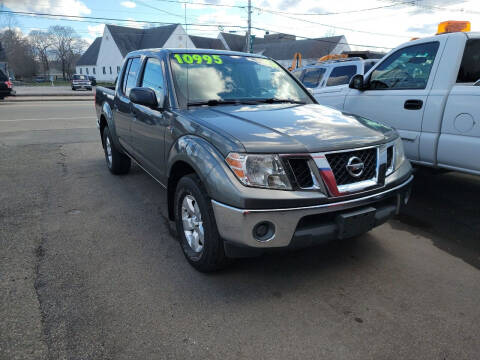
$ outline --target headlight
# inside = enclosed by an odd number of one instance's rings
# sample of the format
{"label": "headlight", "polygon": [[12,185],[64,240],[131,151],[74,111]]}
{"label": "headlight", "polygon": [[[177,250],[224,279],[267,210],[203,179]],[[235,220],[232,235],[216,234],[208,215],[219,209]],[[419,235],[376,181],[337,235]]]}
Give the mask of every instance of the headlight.
{"label": "headlight", "polygon": [[231,153],[226,157],[226,162],[240,181],[245,185],[249,186],[274,189],[289,190],[292,188],[284,169],[281,161],[278,155],[268,155]]}
{"label": "headlight", "polygon": [[394,167],[395,171],[400,167],[405,160],[405,157],[403,143],[402,139],[400,137],[395,141],[394,146],[394,151],[395,155],[394,160]]}

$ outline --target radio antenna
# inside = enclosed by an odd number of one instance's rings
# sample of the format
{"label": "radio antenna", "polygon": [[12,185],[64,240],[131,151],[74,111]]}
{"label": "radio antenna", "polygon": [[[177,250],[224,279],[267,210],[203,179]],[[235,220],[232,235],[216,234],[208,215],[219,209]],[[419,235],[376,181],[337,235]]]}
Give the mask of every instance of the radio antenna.
{"label": "radio antenna", "polygon": [[[188,32],[187,13],[187,4],[185,1],[184,5],[184,9],[185,25],[185,30],[186,34],[185,39],[185,47],[187,50],[188,46],[188,39],[189,37]],[[187,63],[186,67],[187,71],[187,87],[186,92],[187,90],[186,99],[187,107],[188,109],[189,97],[189,67]]]}

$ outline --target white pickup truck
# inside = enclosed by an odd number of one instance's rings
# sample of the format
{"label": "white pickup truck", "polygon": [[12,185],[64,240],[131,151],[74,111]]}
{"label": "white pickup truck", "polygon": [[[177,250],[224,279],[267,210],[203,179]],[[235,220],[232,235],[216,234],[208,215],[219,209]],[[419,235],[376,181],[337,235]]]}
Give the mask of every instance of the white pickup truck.
{"label": "white pickup truck", "polygon": [[[390,52],[365,75],[357,75],[352,78],[349,87],[345,86],[342,91],[337,93],[339,98],[335,103],[344,105],[335,107],[342,111],[381,121],[396,128],[404,141],[406,155],[413,162],[421,165],[454,170],[480,175],[480,33],[462,32],[453,32],[408,42]],[[332,103],[331,94],[327,99],[320,94],[315,97],[320,104],[328,105]]]}

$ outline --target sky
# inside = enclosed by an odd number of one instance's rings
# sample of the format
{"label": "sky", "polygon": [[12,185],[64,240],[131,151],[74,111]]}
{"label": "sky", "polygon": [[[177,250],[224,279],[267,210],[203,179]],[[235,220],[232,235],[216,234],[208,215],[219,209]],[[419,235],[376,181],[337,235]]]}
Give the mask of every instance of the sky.
{"label": "sky", "polygon": [[[449,20],[469,20],[472,24],[472,31],[480,31],[480,0],[337,0],[333,1],[305,0],[252,0],[252,34],[262,38],[267,30],[271,33],[280,32],[297,35],[299,39],[303,37],[311,38],[338,35],[344,35],[353,50],[365,49],[387,51],[414,37],[424,37],[434,35],[439,22]],[[0,10],[102,18],[108,18],[112,20],[55,17],[49,18],[37,15],[22,15],[8,16],[4,13],[0,13],[0,29],[9,22],[26,34],[32,30],[43,30],[52,25],[65,25],[72,26],[80,36],[90,43],[98,36],[102,36],[104,23],[136,27],[159,26],[163,23],[178,23],[185,24],[189,34],[213,37],[217,37],[219,31],[233,32],[244,35],[247,24],[247,0],[0,0]]]}

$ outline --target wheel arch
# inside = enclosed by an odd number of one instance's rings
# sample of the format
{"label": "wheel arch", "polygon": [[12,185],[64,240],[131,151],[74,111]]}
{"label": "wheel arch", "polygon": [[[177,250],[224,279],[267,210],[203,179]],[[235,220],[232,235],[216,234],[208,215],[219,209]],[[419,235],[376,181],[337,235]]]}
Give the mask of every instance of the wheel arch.
{"label": "wheel arch", "polygon": [[[168,215],[170,220],[174,220],[174,200],[176,188],[179,180],[184,176],[191,173],[195,173],[199,178],[207,192],[207,196],[214,199],[217,192],[218,182],[217,176],[215,181],[212,181],[211,176],[212,172],[216,174],[219,172],[214,170],[222,166],[223,157],[220,153],[214,146],[204,139],[197,136],[187,135],[180,138],[175,142],[170,151],[167,163],[167,197]],[[225,180],[229,177],[225,176]]]}
{"label": "wheel arch", "polygon": [[[103,144],[103,132],[106,126],[108,127],[113,141],[117,149],[122,149],[117,136],[116,131],[113,114],[110,104],[106,100],[102,106],[100,118],[100,132],[102,139],[102,146]],[[103,126],[102,123],[102,118],[103,120]]]}

